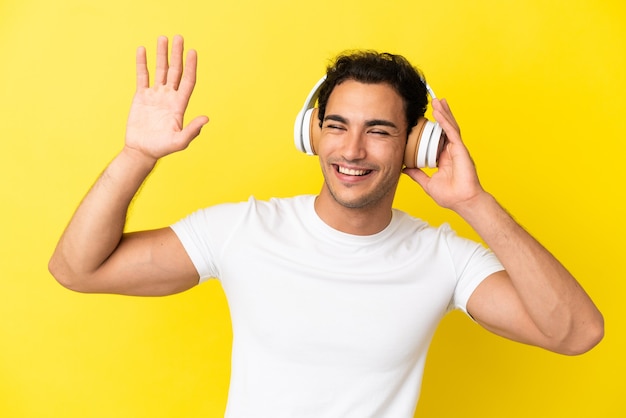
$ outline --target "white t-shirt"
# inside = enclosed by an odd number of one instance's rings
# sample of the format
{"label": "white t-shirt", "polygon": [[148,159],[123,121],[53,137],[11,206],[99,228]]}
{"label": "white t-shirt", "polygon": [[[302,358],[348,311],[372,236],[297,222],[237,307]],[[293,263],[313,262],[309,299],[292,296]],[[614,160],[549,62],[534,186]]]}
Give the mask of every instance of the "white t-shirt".
{"label": "white t-shirt", "polygon": [[489,275],[503,268],[492,253],[479,244],[457,236],[447,225],[436,228],[395,209],[391,223],[381,232],[368,236],[355,236],[334,230],[319,218],[314,209],[314,196],[258,201],[253,198],[241,203],[219,205],[198,211],[172,226],[204,281],[212,276],[220,280],[228,301],[233,325],[232,371],[226,417],[316,417],[412,417],[417,403],[427,349],[440,319],[451,309],[465,310],[466,302],[478,284]]}

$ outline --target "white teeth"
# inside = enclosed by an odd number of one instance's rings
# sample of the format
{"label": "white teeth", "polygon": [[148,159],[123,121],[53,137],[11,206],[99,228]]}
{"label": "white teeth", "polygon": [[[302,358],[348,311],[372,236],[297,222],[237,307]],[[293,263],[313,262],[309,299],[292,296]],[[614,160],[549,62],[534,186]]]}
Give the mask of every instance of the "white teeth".
{"label": "white teeth", "polygon": [[340,166],[339,165],[338,170],[338,171],[343,174],[354,176],[361,176],[366,174],[370,171],[368,170],[361,170],[351,169]]}

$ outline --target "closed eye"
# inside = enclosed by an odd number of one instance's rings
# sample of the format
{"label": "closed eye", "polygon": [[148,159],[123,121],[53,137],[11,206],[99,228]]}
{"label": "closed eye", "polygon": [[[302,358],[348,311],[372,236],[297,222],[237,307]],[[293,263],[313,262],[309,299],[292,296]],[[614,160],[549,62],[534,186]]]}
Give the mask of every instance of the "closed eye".
{"label": "closed eye", "polygon": [[325,127],[329,129],[345,129],[345,125],[346,125],[348,121],[343,117],[339,115],[327,115],[324,119]]}
{"label": "closed eye", "polygon": [[375,129],[376,130],[372,130],[368,131],[368,133],[383,136],[388,136],[390,135],[389,132],[383,130],[379,130]]}
{"label": "closed eye", "polygon": [[324,127],[328,129],[335,130],[345,130],[346,128],[344,126],[336,124],[326,124]]}

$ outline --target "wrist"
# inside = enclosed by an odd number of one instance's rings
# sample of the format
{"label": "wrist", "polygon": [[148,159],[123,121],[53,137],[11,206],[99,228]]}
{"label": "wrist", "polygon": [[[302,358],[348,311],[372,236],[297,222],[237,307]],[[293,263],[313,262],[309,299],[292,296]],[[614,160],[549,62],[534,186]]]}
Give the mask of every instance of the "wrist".
{"label": "wrist", "polygon": [[471,198],[464,201],[457,205],[453,210],[467,222],[471,225],[477,219],[490,216],[494,211],[501,207],[500,206],[494,197],[489,193],[483,190],[481,192]]}
{"label": "wrist", "polygon": [[124,145],[124,146],[119,154],[119,157],[127,161],[133,167],[137,169],[143,169],[143,171],[148,172],[152,171],[156,165],[159,159],[148,155],[135,148],[129,147],[128,145]]}

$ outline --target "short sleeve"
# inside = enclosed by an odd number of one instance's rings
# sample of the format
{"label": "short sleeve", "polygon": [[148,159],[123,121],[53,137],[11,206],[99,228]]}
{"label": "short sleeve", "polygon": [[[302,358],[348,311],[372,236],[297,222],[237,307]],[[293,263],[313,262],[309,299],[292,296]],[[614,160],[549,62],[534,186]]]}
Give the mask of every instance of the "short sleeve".
{"label": "short sleeve", "polygon": [[453,261],[453,263],[457,277],[457,282],[452,300],[449,309],[459,309],[467,314],[467,302],[480,283],[493,273],[504,270],[504,268],[493,252],[481,244],[458,236],[448,227],[447,241]]}
{"label": "short sleeve", "polygon": [[206,281],[208,278],[220,278],[220,258],[223,248],[227,245],[236,226],[241,220],[249,205],[245,202],[222,204],[198,210],[170,226],[178,237],[200,276],[200,282]]}

